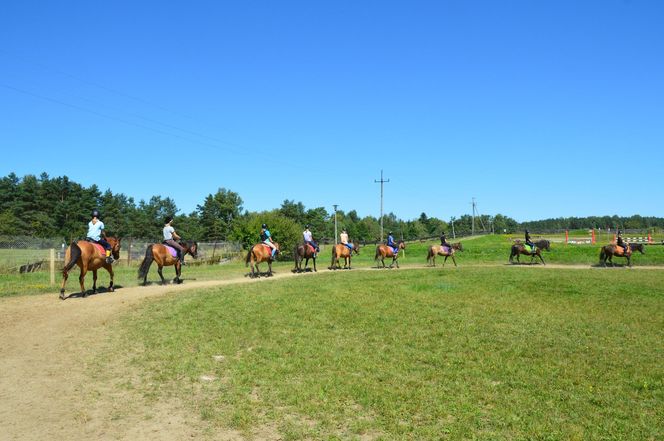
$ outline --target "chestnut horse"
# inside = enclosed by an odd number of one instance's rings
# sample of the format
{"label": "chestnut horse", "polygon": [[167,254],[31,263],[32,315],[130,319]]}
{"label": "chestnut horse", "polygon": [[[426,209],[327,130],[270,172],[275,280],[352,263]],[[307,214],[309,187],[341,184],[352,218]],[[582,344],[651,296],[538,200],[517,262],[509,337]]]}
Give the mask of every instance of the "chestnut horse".
{"label": "chestnut horse", "polygon": [[535,251],[529,251],[523,243],[519,242],[515,243],[511,248],[511,253],[509,258],[509,262],[513,264],[513,258],[515,255],[517,259],[517,263],[520,263],[519,256],[521,253],[527,256],[531,256],[531,265],[535,257],[539,257],[542,263],[542,264],[546,265],[542,256],[541,250],[545,250],[550,251],[550,241],[542,239],[536,242],[534,242],[535,246]]}
{"label": "chestnut horse", "polygon": [[[316,252],[311,245],[305,243],[301,243],[296,246],[294,252],[295,267],[293,272],[298,272],[307,271],[308,263],[311,258],[313,261],[313,268],[314,272],[317,272],[316,263]],[[304,269],[302,267],[302,260],[305,260],[305,264]]]}
{"label": "chestnut horse", "polygon": [[607,245],[601,248],[600,255],[600,265],[605,266],[607,265],[607,258],[612,267],[613,266],[612,257],[625,257],[627,260],[627,266],[631,266],[631,256],[633,251],[638,251],[642,254],[645,254],[645,252],[643,244],[632,244],[628,244],[629,248],[626,254],[623,247],[613,244]]}
{"label": "chestnut horse", "polygon": [[[272,262],[277,258],[275,253],[275,259],[272,259],[271,248],[262,243],[260,243],[252,246],[247,255],[245,261],[245,266],[249,266],[251,263],[251,270],[250,277],[260,277],[260,273],[258,269],[258,264],[264,262],[268,262],[268,276],[272,276]],[[280,249],[278,242],[273,242],[277,250],[277,255]]]}
{"label": "chestnut horse", "polygon": [[[398,243],[397,253],[394,252],[392,247],[384,244],[380,244],[376,247],[375,260],[380,259],[380,263],[382,263],[382,268],[386,268],[384,261],[384,258],[392,256],[393,260],[389,267],[392,268],[396,264],[397,268],[399,268],[398,261],[398,251],[406,248],[403,240],[400,240]],[[381,268],[379,264],[377,264],[377,268]]]}
{"label": "chestnut horse", "polygon": [[351,259],[353,251],[357,256],[359,253],[360,245],[356,242],[352,242],[353,247],[351,251],[345,244],[337,244],[332,247],[332,254],[331,265],[327,268],[331,270],[341,269],[339,261],[340,258],[344,258],[344,265],[343,269],[351,269]]}
{"label": "chestnut horse", "polygon": [[451,248],[445,247],[445,248],[441,245],[435,245],[431,246],[428,250],[427,261],[430,265],[436,267],[435,263],[436,255],[445,256],[443,267],[448,257],[451,257],[455,266],[457,266],[454,255],[456,250],[463,251],[463,247],[461,242],[451,244]]}
{"label": "chestnut horse", "polygon": [[[101,253],[96,245],[91,242],[82,240],[72,242],[65,252],[65,266],[63,269],[63,279],[60,292],[60,299],[65,300],[65,287],[69,272],[75,265],[79,265],[80,271],[79,279],[81,292],[84,298],[88,296],[84,286],[84,279],[87,272],[92,270],[93,274],[93,293],[97,292],[96,281],[97,283],[97,270],[102,267],[108,271],[110,275],[110,283],[108,289],[110,292],[114,291],[113,282],[114,275],[112,265],[106,262],[105,252]],[[119,259],[121,243],[121,239],[114,237],[106,237],[107,242],[111,245],[111,252],[114,259]]]}
{"label": "chestnut horse", "polygon": [[[158,273],[161,279],[161,284],[165,284],[166,282],[163,276],[162,270],[164,266],[168,266],[175,265],[176,276],[173,281],[178,284],[182,282],[181,277],[181,263],[178,257],[173,257],[166,245],[162,244],[149,244],[146,250],[145,256],[139,267],[138,274],[139,279],[143,278],[143,285],[147,285],[147,276],[150,267],[153,261],[158,265]],[[197,257],[197,242],[191,241],[181,241],[177,242],[184,248],[183,255],[190,254],[195,260]]]}

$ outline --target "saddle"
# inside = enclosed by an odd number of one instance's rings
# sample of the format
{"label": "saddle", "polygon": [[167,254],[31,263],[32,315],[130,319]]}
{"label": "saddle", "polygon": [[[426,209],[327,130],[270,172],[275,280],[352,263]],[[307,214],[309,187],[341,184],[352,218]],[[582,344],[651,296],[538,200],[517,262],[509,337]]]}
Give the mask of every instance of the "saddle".
{"label": "saddle", "polygon": [[315,253],[316,251],[315,249],[311,244],[307,243],[307,247],[311,253]]}
{"label": "saddle", "polygon": [[631,255],[631,250],[629,246],[625,247],[617,245],[616,246],[616,250],[619,251],[622,256],[626,256]]}
{"label": "saddle", "polygon": [[173,247],[166,244],[161,244],[165,246],[173,258],[177,258],[177,250]]}
{"label": "saddle", "polygon": [[440,247],[440,252],[446,254],[451,254],[452,250],[452,248],[442,245]]}
{"label": "saddle", "polygon": [[90,242],[97,250],[97,251],[101,257],[105,257],[106,255],[104,247],[101,245],[96,243]]}
{"label": "saddle", "polygon": [[268,252],[271,253],[272,249],[270,246],[263,243],[260,244],[264,247],[265,247]]}

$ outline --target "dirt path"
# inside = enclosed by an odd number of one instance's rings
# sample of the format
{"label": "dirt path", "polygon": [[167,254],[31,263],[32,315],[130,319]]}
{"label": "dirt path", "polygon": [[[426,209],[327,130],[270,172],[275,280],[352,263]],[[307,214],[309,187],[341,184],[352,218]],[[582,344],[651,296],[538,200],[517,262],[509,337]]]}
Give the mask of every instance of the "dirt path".
{"label": "dirt path", "polygon": [[[183,409],[178,402],[161,402],[146,409],[140,398],[110,388],[91,401],[86,399],[91,381],[90,366],[85,365],[107,340],[109,324],[147,299],[168,295],[182,291],[242,283],[267,283],[273,279],[283,279],[295,275],[284,270],[271,279],[263,278],[255,280],[239,276],[231,279],[194,282],[178,285],[123,288],[114,293],[91,296],[87,299],[71,298],[65,301],[59,301],[56,294],[10,298],[0,301],[0,440],[129,439],[190,439],[204,436],[222,440],[242,439],[241,434],[231,431],[220,433],[204,433],[195,418]],[[543,268],[590,269],[588,265],[521,265],[520,267],[536,270]],[[260,438],[279,439],[275,432],[261,433]],[[451,271],[455,268],[448,265],[431,270]],[[352,271],[389,271],[372,268],[359,268]],[[507,266],[501,264],[474,265],[474,267],[492,267]],[[423,267],[402,265],[402,270],[419,269]],[[635,270],[659,269],[663,267],[634,267]],[[305,274],[298,277],[309,277],[315,274]]]}

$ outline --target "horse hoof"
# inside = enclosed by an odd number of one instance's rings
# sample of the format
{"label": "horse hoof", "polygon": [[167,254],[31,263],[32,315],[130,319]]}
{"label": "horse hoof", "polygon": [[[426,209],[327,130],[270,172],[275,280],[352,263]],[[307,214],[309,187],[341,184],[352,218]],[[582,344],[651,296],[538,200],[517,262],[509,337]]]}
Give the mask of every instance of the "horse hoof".
{"label": "horse hoof", "polygon": [[64,291],[63,289],[60,293],[59,297],[61,300],[65,300],[65,296]]}
{"label": "horse hoof", "polygon": [[114,292],[115,290],[115,288],[113,287],[109,287],[108,291],[110,292]]}
{"label": "horse hoof", "polygon": [[83,294],[82,296],[83,298],[87,298],[88,296],[88,292],[86,291],[81,294]]}

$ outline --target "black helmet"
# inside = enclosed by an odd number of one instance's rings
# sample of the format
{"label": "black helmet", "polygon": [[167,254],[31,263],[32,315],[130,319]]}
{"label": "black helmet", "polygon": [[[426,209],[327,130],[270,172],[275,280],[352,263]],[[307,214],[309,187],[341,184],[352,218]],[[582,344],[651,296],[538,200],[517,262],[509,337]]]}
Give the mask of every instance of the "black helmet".
{"label": "black helmet", "polygon": [[529,230],[527,229],[526,228],[525,233],[529,233]]}
{"label": "black helmet", "polygon": [[263,223],[261,227],[264,229],[267,229],[267,227],[268,229],[267,224]]}
{"label": "black helmet", "polygon": [[390,230],[388,234],[391,235],[394,233],[391,231]]}
{"label": "black helmet", "polygon": [[441,235],[445,235],[445,232],[443,231],[442,230]]}
{"label": "black helmet", "polygon": [[305,229],[308,229],[310,227],[309,224],[306,224],[305,227]]}
{"label": "black helmet", "polygon": [[100,214],[98,210],[96,209],[95,208],[92,212],[92,217],[100,218]]}
{"label": "black helmet", "polygon": [[173,217],[171,216],[166,216],[165,220],[165,224],[167,224],[173,220]]}

